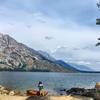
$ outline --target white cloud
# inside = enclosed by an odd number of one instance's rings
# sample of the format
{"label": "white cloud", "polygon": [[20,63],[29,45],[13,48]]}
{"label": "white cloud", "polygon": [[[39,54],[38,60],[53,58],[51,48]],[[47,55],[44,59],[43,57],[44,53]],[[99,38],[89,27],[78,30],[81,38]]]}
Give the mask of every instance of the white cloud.
{"label": "white cloud", "polygon": [[90,62],[82,61],[76,61],[78,62],[73,62],[79,65],[85,65],[90,66],[92,64]]}

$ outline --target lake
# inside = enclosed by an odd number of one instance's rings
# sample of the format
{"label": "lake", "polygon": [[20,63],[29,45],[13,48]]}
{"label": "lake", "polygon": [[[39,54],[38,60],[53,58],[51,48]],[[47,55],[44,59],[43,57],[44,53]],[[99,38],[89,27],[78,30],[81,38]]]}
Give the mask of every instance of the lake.
{"label": "lake", "polygon": [[38,81],[42,81],[44,85],[44,88],[49,91],[51,92],[55,92],[56,94],[57,90],[62,89],[64,88],[69,89],[73,87],[78,87],[89,88],[93,88],[95,85],[95,83],[100,81],[100,73],[50,73],[52,72],[48,73],[44,72],[43,73],[39,72],[0,72],[0,84],[4,86],[6,86],[10,88],[19,90],[23,92],[24,92],[28,89],[38,89],[37,87]]}

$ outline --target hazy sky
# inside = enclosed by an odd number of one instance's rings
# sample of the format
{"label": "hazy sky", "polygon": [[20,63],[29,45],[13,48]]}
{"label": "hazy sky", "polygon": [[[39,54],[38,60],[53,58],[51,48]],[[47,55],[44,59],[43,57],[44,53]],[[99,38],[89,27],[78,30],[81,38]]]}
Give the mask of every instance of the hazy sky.
{"label": "hazy sky", "polygon": [[0,32],[8,34],[13,37],[18,41],[28,45],[29,46],[37,50],[43,50],[48,52],[53,55],[53,56],[66,61],[67,62],[82,64],[89,66],[94,69],[98,70],[99,69],[100,71],[100,47],[95,47],[95,43],[97,42],[97,38],[100,37],[100,26],[96,26],[96,18],[100,18],[100,13],[97,8],[96,5],[96,0],[0,0]]}

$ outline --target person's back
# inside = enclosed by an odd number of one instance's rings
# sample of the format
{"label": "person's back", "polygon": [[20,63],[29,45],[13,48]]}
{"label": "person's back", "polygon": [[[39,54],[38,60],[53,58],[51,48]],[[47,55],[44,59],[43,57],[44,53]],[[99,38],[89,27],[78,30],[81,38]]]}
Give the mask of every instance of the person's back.
{"label": "person's back", "polygon": [[43,84],[40,80],[38,84],[39,91],[41,91],[43,88]]}

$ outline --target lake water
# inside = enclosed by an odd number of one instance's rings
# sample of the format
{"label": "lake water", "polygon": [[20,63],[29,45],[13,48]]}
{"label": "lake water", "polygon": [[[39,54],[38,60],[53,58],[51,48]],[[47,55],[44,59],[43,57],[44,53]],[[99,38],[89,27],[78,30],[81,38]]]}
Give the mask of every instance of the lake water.
{"label": "lake water", "polygon": [[23,91],[21,92],[25,92],[28,89],[38,89],[37,87],[38,81],[42,81],[44,85],[44,88],[49,91],[51,92],[55,92],[60,89],[67,88],[65,89],[70,89],[72,87],[76,87],[91,88],[95,86],[95,83],[100,81],[100,74],[98,73],[48,73],[32,72],[0,72],[0,84],[8,87],[13,89],[17,89]]}

